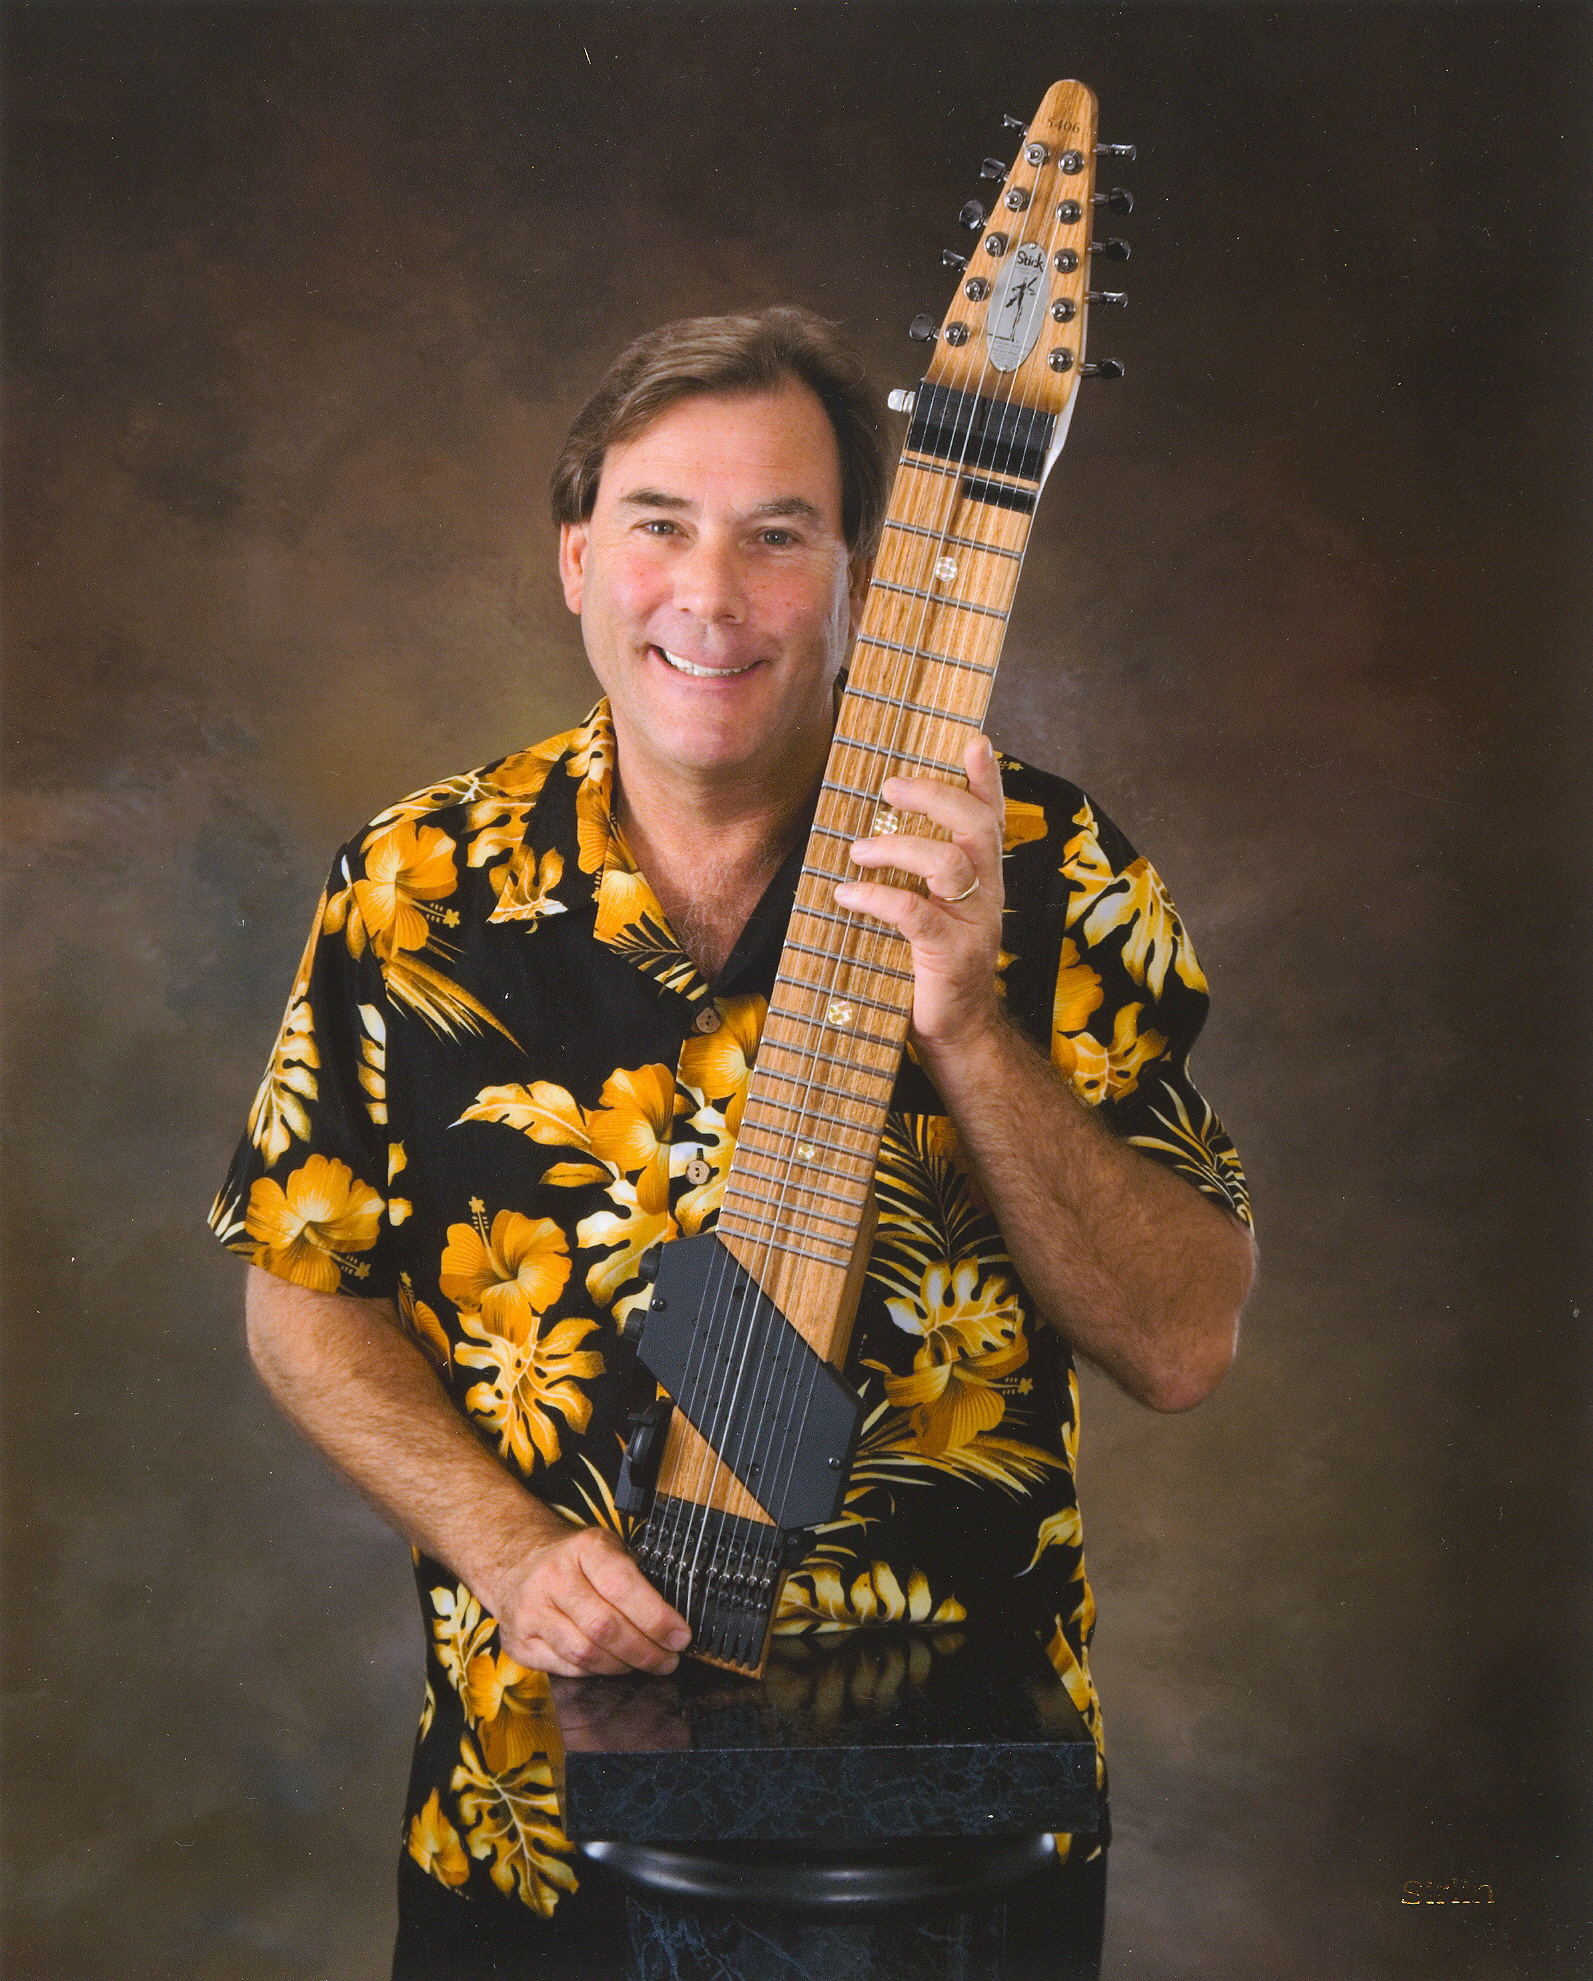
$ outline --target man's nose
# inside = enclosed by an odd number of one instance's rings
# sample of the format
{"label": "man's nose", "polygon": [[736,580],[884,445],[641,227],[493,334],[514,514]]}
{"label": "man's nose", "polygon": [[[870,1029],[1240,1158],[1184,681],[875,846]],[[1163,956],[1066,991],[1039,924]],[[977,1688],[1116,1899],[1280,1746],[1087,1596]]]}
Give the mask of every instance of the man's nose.
{"label": "man's nose", "polygon": [[746,602],[745,574],[737,544],[706,531],[689,546],[675,566],[675,606],[703,621],[739,620],[744,614]]}

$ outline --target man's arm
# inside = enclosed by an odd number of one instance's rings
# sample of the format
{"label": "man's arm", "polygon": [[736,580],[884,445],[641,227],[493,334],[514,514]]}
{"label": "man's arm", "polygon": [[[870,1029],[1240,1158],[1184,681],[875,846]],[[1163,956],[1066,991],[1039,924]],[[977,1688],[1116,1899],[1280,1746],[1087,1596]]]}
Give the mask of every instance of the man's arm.
{"label": "man's arm", "polygon": [[504,1650],[526,1667],[571,1675],[673,1670],[690,1634],[685,1623],[648,1584],[617,1538],[602,1528],[573,1528],[516,1481],[480,1443],[453,1407],[427,1360],[404,1334],[392,1303],[316,1293],[251,1266],[246,1301],[249,1348],[260,1377],[286,1415],[414,1545],[445,1564],[498,1620]]}
{"label": "man's arm", "polygon": [[1049,1318],[1072,1344],[1152,1408],[1182,1411],[1207,1396],[1232,1363],[1240,1311],[1256,1270],[1254,1242],[1242,1224],[1180,1179],[1114,1136],[1066,1087],[1043,1056],[1007,1022],[993,988],[1001,929],[1001,785],[993,753],[983,740],[968,747],[968,791],[927,780],[888,780],[883,794],[893,805],[925,814],[952,833],[948,842],[903,835],[859,841],[852,854],[859,867],[894,867],[921,875],[932,898],[870,882],[838,887],[837,901],[895,925],[914,947],[913,1033],[920,1056],[948,1107],[1022,1275]]}

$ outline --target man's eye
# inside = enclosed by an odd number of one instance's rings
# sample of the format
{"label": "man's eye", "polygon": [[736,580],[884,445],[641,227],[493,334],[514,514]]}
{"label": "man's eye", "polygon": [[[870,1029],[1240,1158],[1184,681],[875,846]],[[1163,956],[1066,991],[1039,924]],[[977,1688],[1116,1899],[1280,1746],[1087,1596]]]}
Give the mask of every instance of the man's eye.
{"label": "man's eye", "polygon": [[643,521],[640,527],[644,533],[656,536],[665,536],[677,534],[677,525],[668,518],[651,518]]}
{"label": "man's eye", "polygon": [[779,528],[770,528],[760,533],[760,540],[773,547],[786,547],[795,541],[794,533],[788,530]]}

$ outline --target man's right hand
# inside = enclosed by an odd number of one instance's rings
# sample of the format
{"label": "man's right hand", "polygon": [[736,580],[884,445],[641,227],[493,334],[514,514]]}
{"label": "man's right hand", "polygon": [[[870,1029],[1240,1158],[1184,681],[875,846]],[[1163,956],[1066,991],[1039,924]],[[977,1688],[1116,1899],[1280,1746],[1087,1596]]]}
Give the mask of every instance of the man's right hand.
{"label": "man's right hand", "polygon": [[636,1670],[665,1674],[674,1670],[692,1635],[684,1619],[658,1594],[614,1535],[600,1526],[572,1530],[534,1547],[495,1577],[493,1608],[503,1648],[523,1666],[566,1676],[617,1675]]}
{"label": "man's right hand", "polygon": [[600,1527],[573,1528],[529,1492],[477,1439],[446,1396],[435,1371],[403,1329],[393,1303],[327,1294],[290,1284],[254,1266],[249,1275],[248,1326],[251,1353],[263,1381],[288,1416],[420,1550],[452,1569],[499,1622],[502,1648],[524,1666],[570,1676],[672,1671],[690,1638],[689,1626],[651,1587],[615,1535]]}

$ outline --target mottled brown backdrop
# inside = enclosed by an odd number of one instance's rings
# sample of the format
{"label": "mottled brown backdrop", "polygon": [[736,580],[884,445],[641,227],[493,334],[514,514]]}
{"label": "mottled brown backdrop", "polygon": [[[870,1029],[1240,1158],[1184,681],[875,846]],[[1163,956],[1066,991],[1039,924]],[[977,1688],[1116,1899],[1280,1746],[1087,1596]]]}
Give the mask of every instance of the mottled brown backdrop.
{"label": "mottled brown backdrop", "polygon": [[[794,299],[849,320],[891,384],[914,377],[905,322],[949,292],[937,258],[978,166],[1058,75],[1095,85],[1108,134],[1138,143],[1129,311],[1094,325],[1127,381],[1088,389],[1039,523],[992,724],[999,742],[1080,778],[1169,875],[1213,977],[1217,1009],[1198,1063],[1250,1162],[1267,1260],[1239,1368],[1198,1414],[1158,1420],[1089,1381],[1082,1472],[1117,1808],[1109,1976],[1241,1981],[1587,1976],[1586,1514],[1588,69],[1584,6],[655,5],[11,7],[6,20],[8,1163],[5,1971],[23,1981],[349,1981],[385,1973],[400,1793],[419,1694],[419,1630],[403,1547],[275,1420],[244,1365],[237,1267],[201,1223],[252,1092],[331,848],[385,800],[571,722],[593,691],[555,585],[542,486],[555,437],[623,339],[666,315]],[[1493,1907],[1402,1907],[1405,1880],[1488,1880]]]}

